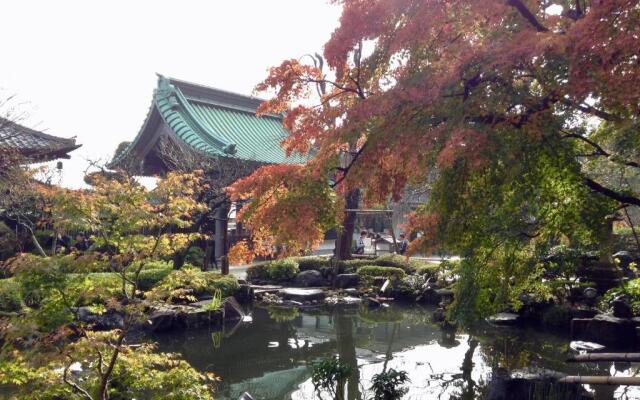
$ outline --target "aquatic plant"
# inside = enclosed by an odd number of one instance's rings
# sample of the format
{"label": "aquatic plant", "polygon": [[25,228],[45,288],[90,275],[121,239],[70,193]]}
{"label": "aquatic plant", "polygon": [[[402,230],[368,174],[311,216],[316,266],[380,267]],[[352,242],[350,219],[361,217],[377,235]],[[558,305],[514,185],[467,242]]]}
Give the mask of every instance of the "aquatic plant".
{"label": "aquatic plant", "polygon": [[403,395],[407,393],[408,389],[400,387],[410,381],[410,380],[406,371],[397,371],[394,369],[389,369],[373,376],[371,389],[374,391],[374,400],[397,400],[401,399]]}
{"label": "aquatic plant", "polygon": [[346,363],[341,361],[339,358],[334,356],[334,357],[324,359],[319,362],[314,364],[312,374],[312,382],[317,394],[320,399],[322,399],[322,391],[329,392],[335,400],[344,400],[344,388],[347,378],[351,375],[352,371],[351,367]]}
{"label": "aquatic plant", "polygon": [[213,296],[210,302],[202,306],[203,309],[210,312],[219,310],[222,307],[223,303],[222,295],[222,291],[218,289],[217,289],[213,291]]}

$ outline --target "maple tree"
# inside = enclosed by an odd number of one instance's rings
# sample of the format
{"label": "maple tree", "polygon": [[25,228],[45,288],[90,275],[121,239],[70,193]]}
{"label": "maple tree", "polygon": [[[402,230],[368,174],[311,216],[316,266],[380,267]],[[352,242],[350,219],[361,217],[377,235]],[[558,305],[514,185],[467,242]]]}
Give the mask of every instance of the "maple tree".
{"label": "maple tree", "polygon": [[[260,106],[260,113],[284,113],[284,125],[292,134],[282,144],[288,152],[312,153],[312,159],[301,168],[309,179],[323,180],[343,195],[360,188],[364,201],[373,203],[400,199],[408,186],[422,186],[433,182],[431,200],[412,217],[410,229],[426,233],[409,247],[414,251],[432,251],[437,245],[460,253],[480,267],[497,254],[508,255],[534,242],[552,241],[564,236],[587,244],[596,242],[605,220],[617,207],[640,206],[640,195],[630,182],[605,180],[588,163],[605,163],[625,178],[637,174],[640,140],[637,134],[640,91],[640,73],[637,44],[640,33],[640,9],[637,0],[507,1],[465,0],[337,0],[343,9],[340,24],[324,47],[324,56],[290,59],[271,69],[267,78],[256,88],[275,95]],[[271,171],[263,168],[241,182],[251,188],[258,208],[273,187],[265,176]],[[287,217],[276,200],[265,202],[275,217],[253,222],[256,228],[267,228]],[[317,229],[311,215],[302,221],[297,215],[288,217],[294,220]],[[272,231],[277,242],[286,236],[283,232]],[[315,203],[312,192],[306,201]]]}
{"label": "maple tree", "polygon": [[[22,292],[33,293],[35,300],[19,311],[15,317],[2,319],[4,348],[0,355],[0,382],[29,390],[40,381],[46,382],[45,398],[77,396],[81,398],[105,400],[119,396],[115,381],[131,389],[134,397],[152,390],[176,390],[169,397],[192,391],[194,397],[211,398],[201,382],[207,380],[173,355],[152,354],[150,346],[144,346],[139,352],[129,347],[126,338],[133,327],[147,321],[146,311],[150,305],[149,299],[144,299],[140,287],[141,274],[146,265],[183,248],[197,234],[183,233],[181,229],[191,227],[193,214],[207,208],[195,198],[195,193],[201,189],[200,172],[186,174],[168,173],[151,191],[127,176],[94,174],[88,179],[93,186],[87,190],[69,190],[57,187],[49,187],[45,193],[51,204],[51,224],[63,231],[84,231],[90,233],[94,242],[92,250],[82,255],[42,257],[28,256],[16,257],[9,266]],[[122,316],[120,327],[107,333],[95,333],[79,315],[80,306],[85,306],[99,314],[110,312]],[[101,283],[82,273],[84,268],[96,262],[105,265],[116,279]],[[149,382],[136,383],[138,370],[157,375],[157,379],[165,382],[157,387]],[[76,364],[81,364],[87,379],[79,380],[71,376],[69,369]],[[20,345],[27,337],[36,344],[27,351]],[[74,274],[69,274],[65,267],[67,261],[74,263]],[[181,382],[180,377],[189,378],[191,382]]]}

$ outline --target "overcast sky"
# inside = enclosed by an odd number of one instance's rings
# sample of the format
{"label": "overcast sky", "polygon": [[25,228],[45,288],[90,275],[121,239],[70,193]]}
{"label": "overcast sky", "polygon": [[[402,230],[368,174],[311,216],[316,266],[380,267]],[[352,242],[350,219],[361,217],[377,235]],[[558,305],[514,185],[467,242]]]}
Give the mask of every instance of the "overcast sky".
{"label": "overcast sky", "polygon": [[132,140],[141,126],[150,105],[157,78],[155,73],[250,95],[254,86],[265,77],[267,69],[285,59],[320,50],[338,23],[339,9],[323,0],[261,0],[203,1],[192,0],[170,1],[152,0],[120,1],[21,0],[0,2],[2,49],[0,65],[0,94],[16,94],[29,115],[24,124],[57,136],[66,137],[75,136],[82,147],[72,153],[72,159],[64,161],[63,184],[74,188],[82,184],[82,172],[87,164],[86,159],[110,159],[119,142]]}

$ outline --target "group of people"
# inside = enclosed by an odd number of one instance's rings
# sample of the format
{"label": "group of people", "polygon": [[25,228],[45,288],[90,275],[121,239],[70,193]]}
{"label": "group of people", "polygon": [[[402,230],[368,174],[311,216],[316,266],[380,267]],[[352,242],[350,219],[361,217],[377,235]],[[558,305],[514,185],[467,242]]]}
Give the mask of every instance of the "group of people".
{"label": "group of people", "polygon": [[[360,233],[360,237],[358,238],[354,252],[356,254],[364,254],[365,249],[366,245],[364,240],[368,238],[375,240],[381,239],[381,235],[377,233],[375,234],[362,230]],[[408,246],[408,242],[404,233],[400,234],[396,243],[397,249],[397,253],[402,255],[406,254]]]}
{"label": "group of people", "polygon": [[78,232],[75,236],[75,240],[72,245],[72,240],[70,236],[57,232],[51,239],[52,248],[56,254],[61,253],[68,253],[74,250],[78,252],[84,252],[90,249],[94,242],[90,240],[84,232]]}

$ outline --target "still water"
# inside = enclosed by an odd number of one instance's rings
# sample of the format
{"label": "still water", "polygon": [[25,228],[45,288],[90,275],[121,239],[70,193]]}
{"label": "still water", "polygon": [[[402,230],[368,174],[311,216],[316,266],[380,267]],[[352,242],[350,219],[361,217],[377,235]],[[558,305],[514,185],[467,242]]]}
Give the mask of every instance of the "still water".
{"label": "still water", "polygon": [[[486,394],[491,377],[495,372],[526,373],[552,370],[574,375],[633,375],[640,369],[638,365],[605,363],[576,365],[563,362],[568,353],[568,339],[537,331],[512,328],[495,328],[482,323],[468,332],[444,331],[431,322],[432,308],[395,306],[387,309],[369,310],[363,307],[322,312],[302,312],[290,309],[256,307],[250,310],[251,319],[217,332],[203,329],[157,336],[160,350],[181,353],[198,371],[211,371],[222,378],[215,395],[215,399],[236,400],[246,391],[257,400],[317,400],[310,377],[313,363],[321,358],[337,355],[352,366],[356,372],[347,383],[348,400],[371,399],[371,376],[391,368],[406,371],[411,381],[407,386],[409,390],[403,399],[481,399]],[[587,387],[599,399],[640,399],[640,392],[624,387]]]}

